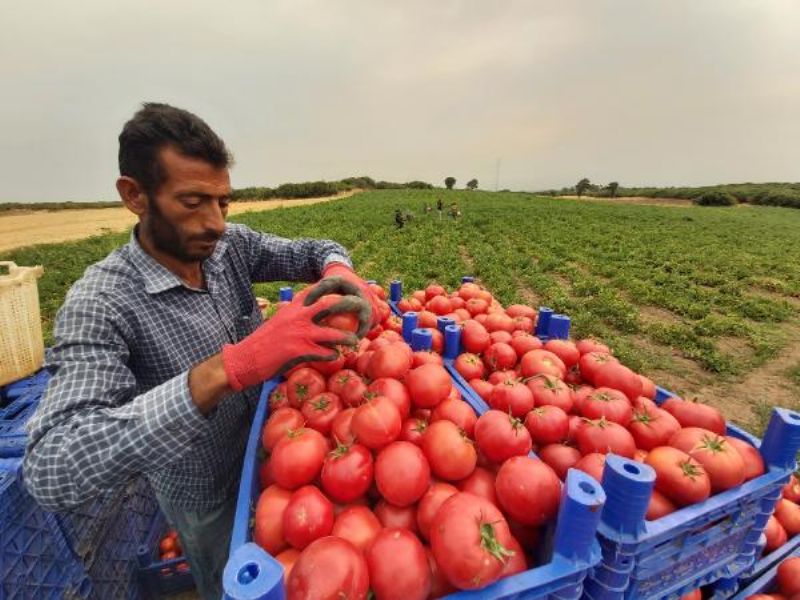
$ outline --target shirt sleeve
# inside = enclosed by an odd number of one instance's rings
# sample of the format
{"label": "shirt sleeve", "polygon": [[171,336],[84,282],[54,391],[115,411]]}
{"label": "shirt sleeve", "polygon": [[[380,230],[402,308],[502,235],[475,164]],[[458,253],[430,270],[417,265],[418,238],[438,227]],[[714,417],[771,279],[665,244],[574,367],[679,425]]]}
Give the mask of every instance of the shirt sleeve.
{"label": "shirt sleeve", "polygon": [[188,372],[182,373],[143,393],[137,395],[135,378],[126,363],[130,355],[123,334],[124,322],[102,298],[68,298],[57,317],[54,333],[56,344],[48,353],[47,368],[54,373],[37,410],[27,425],[29,437],[23,464],[25,483],[30,493],[42,507],[51,511],[77,506],[90,498],[123,484],[138,474],[159,469],[190,451],[190,441],[203,432],[209,421],[193,404],[188,385]]}
{"label": "shirt sleeve", "polygon": [[234,243],[244,248],[252,282],[285,281],[295,281],[310,282],[318,280],[327,265],[334,262],[341,262],[353,268],[349,255],[344,247],[332,240],[302,239],[293,240],[253,230],[246,226],[230,224],[229,227],[233,236]]}

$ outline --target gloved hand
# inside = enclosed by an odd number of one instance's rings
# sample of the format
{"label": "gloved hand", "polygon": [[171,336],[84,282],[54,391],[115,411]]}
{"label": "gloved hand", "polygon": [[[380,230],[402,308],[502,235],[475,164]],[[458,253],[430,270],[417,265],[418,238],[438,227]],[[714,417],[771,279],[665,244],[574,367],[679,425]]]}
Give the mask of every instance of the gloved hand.
{"label": "gloved hand", "polygon": [[297,297],[251,334],[236,344],[226,344],[222,350],[222,362],[230,387],[237,391],[262,382],[286,371],[302,362],[335,360],[339,354],[332,347],[339,345],[355,346],[359,340],[356,334],[320,325],[321,321],[332,315],[347,312],[356,314],[359,319],[359,332],[369,328],[370,306],[361,298],[353,295],[329,296],[334,290],[338,294],[349,288],[345,285],[329,286],[321,288],[315,286],[307,293]]}
{"label": "gloved hand", "polygon": [[335,262],[330,264],[322,271],[323,278],[320,283],[324,283],[327,278],[339,277],[353,284],[358,291],[358,295],[368,302],[372,311],[370,323],[371,328],[381,323],[381,316],[379,299],[369,287],[367,283],[356,274],[350,267],[343,263]]}

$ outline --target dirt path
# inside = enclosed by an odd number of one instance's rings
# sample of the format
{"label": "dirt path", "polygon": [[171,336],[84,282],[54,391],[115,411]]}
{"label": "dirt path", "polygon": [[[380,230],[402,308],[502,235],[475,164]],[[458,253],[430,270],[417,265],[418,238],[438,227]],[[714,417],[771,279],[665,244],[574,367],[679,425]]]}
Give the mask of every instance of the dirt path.
{"label": "dirt path", "polygon": [[[0,254],[19,247],[45,243],[53,243],[84,238],[94,235],[126,230],[136,223],[136,217],[124,207],[117,208],[83,209],[68,209],[51,211],[33,210],[10,211],[6,213],[0,213]],[[263,211],[283,207],[299,206],[318,203],[351,196],[358,191],[353,190],[330,197],[301,199],[278,199],[267,201],[244,201],[231,203],[228,215],[235,215],[247,212]]]}

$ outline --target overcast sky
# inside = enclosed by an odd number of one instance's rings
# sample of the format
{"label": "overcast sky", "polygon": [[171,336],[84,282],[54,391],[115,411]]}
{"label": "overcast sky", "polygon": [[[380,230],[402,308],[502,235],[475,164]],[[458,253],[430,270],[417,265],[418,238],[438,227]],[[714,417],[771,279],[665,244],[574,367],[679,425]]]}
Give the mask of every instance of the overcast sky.
{"label": "overcast sky", "polygon": [[483,189],[494,189],[498,159],[500,188],[530,190],[571,185],[584,175],[597,183],[696,185],[726,182],[800,180],[800,0],[633,0],[535,1],[227,0],[80,0],[76,2],[0,0],[0,201],[115,199],[117,139],[120,129],[142,101],[164,101],[198,113],[224,138],[237,159],[231,176],[235,187],[361,175],[396,181],[420,179],[440,184],[446,175],[456,176],[459,187],[475,176]]}

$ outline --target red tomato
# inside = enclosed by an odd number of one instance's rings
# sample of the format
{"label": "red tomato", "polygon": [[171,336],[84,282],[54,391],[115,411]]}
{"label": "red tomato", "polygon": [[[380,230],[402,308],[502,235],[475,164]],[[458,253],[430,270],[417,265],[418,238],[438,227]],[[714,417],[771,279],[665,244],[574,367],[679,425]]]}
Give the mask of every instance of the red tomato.
{"label": "red tomato", "polygon": [[284,511],[283,518],[283,530],[285,539],[295,548],[302,550],[315,540],[330,534],[332,530],[334,519],[334,512],[332,503],[314,485],[306,485],[293,493]]}
{"label": "red tomato", "polygon": [[600,352],[608,354],[612,354],[610,348],[597,340],[590,338],[580,340],[576,343],[576,347],[582,355],[592,352]]}
{"label": "red tomato", "polygon": [[506,314],[512,318],[517,317],[526,317],[535,320],[537,315],[536,310],[529,306],[524,305],[520,304],[512,304],[505,309]]}
{"label": "red tomato", "polygon": [[643,384],[638,375],[630,369],[617,362],[609,362],[598,369],[594,376],[594,385],[599,388],[603,387],[618,390],[624,394],[628,399],[633,400],[642,395]]}
{"label": "red tomato", "polygon": [[456,358],[454,365],[459,374],[466,380],[468,381],[472,379],[482,379],[486,372],[485,365],[478,355],[470,353],[463,353]]}
{"label": "red tomato", "polygon": [[338,396],[342,396],[342,390],[349,380],[353,378],[361,379],[360,375],[351,369],[342,369],[329,376],[326,383],[327,391],[334,393]]}
{"label": "red tomato", "polygon": [[282,382],[272,392],[269,397],[270,410],[275,411],[280,408],[290,406],[287,394],[287,386],[286,382]]}
{"label": "red tomato", "polygon": [[560,358],[551,352],[542,349],[540,350],[532,350],[523,355],[520,361],[520,368],[521,372],[524,377],[530,377],[541,374],[554,376],[562,380],[566,373],[566,366]]}
{"label": "red tomato", "polygon": [[259,478],[260,488],[262,491],[271,485],[275,483],[274,478],[272,474],[272,462],[268,459],[264,459],[261,463],[259,467]]}
{"label": "red tomato", "polygon": [[372,456],[368,448],[359,444],[348,445],[340,444],[327,456],[321,474],[322,488],[329,497],[336,502],[345,503],[354,501],[365,494],[369,489],[373,481],[374,468]]}
{"label": "red tomato", "polygon": [[288,407],[283,407],[274,411],[270,416],[266,423],[262,432],[262,444],[266,450],[271,450],[288,432],[302,427],[304,423],[303,415],[298,410]]}
{"label": "red tomato", "polygon": [[494,371],[511,369],[517,364],[517,356],[515,351],[509,344],[501,342],[491,344],[484,352],[483,359],[485,364],[489,370]]}
{"label": "red tomato", "polygon": [[328,448],[328,444],[324,436],[314,429],[302,428],[291,432],[277,443],[270,458],[272,474],[277,484],[286,489],[292,490],[311,482],[320,474]]}
{"label": "red tomato", "polygon": [[553,444],[564,441],[568,435],[569,427],[569,419],[567,414],[561,408],[551,405],[544,405],[530,411],[525,418],[525,426],[529,432],[532,440],[534,444],[541,445]]}
{"label": "red tomato", "polygon": [[302,367],[293,371],[287,378],[287,395],[291,406],[295,408],[300,408],[303,403],[312,397],[325,391],[326,387],[326,382],[323,376],[312,368]]}
{"label": "red tomato", "polygon": [[567,385],[560,379],[554,376],[544,375],[539,375],[534,377],[527,382],[527,386],[533,394],[535,406],[557,406],[567,413],[572,411],[574,402],[573,401],[571,391]]}
{"label": "red tomato", "polygon": [[780,523],[790,538],[800,533],[800,506],[786,499],[780,499],[776,504],[775,512],[774,514],[776,518]]}
{"label": "red tomato", "polygon": [[676,505],[660,492],[654,489],[650,500],[645,518],[648,520],[656,520],[677,510]]}
{"label": "red tomato", "polygon": [[513,323],[514,331],[520,331],[524,333],[531,333],[534,329],[535,324],[533,320],[527,317],[513,317]]}
{"label": "red tomato", "polygon": [[[731,436],[724,437],[728,442],[738,453],[742,457],[745,467],[745,481],[748,481],[764,474],[766,471],[762,456],[756,448],[744,441]],[[798,486],[798,494],[800,494],[800,486]]]}
{"label": "red tomato", "polygon": [[253,529],[253,536],[254,542],[266,550],[273,556],[288,546],[283,534],[283,515],[293,493],[273,485],[264,490],[259,497],[256,507]]}
{"label": "red tomato", "polygon": [[330,432],[335,418],[341,410],[342,406],[341,402],[338,396],[330,392],[323,392],[311,398],[303,403],[301,410],[302,416],[305,418],[307,426],[314,429],[327,436]]}
{"label": "red tomato", "polygon": [[425,408],[432,408],[448,397],[452,387],[452,382],[448,373],[443,366],[434,364],[426,364],[411,370],[406,377],[405,381],[413,403],[418,407]]}
{"label": "red tomato", "polygon": [[496,312],[488,315],[485,326],[490,333],[498,331],[504,331],[510,334],[515,328],[513,319],[506,314],[501,312]]}
{"label": "red tomato", "polygon": [[632,407],[630,402],[624,393],[615,389],[604,387],[599,387],[584,399],[581,405],[581,415],[589,419],[598,419],[604,416],[606,420],[618,423],[624,427],[627,427],[632,417]]}
{"label": "red tomato", "polygon": [[543,344],[540,339],[528,333],[524,333],[521,335],[512,336],[510,344],[518,356],[522,356],[530,351],[543,348]]}
{"label": "red tomato", "polygon": [[497,496],[501,506],[510,517],[522,524],[527,525],[539,526],[555,518],[561,498],[561,482],[553,470],[544,462],[525,456],[517,456],[508,459],[498,471],[495,484]]}
{"label": "red tomato", "polygon": [[601,418],[597,420],[587,420],[579,427],[576,433],[576,439],[578,447],[582,454],[595,453],[612,453],[629,458],[633,458],[636,448],[634,440],[629,431],[617,423]]}
{"label": "red tomato", "polygon": [[584,472],[591,476],[599,482],[602,482],[602,478],[605,465],[606,455],[598,453],[589,453],[582,458],[575,464],[575,468]]}
{"label": "red tomato", "polygon": [[534,396],[530,389],[524,384],[518,380],[514,379],[495,385],[491,396],[489,400],[489,404],[492,408],[508,414],[509,413],[515,417],[524,418],[527,413],[533,409],[534,405]]}
{"label": "red tomato", "polygon": [[346,408],[338,413],[334,419],[331,426],[331,435],[335,443],[351,444],[356,440],[351,428],[352,419],[355,412],[355,408]]}
{"label": "red tomato", "polygon": [[764,532],[766,537],[766,544],[764,549],[764,553],[770,553],[784,545],[788,538],[787,532],[786,531],[775,516],[770,516],[769,518]]}
{"label": "red tomato", "polygon": [[430,528],[437,511],[447,498],[459,492],[459,489],[448,483],[437,482],[432,484],[422,497],[418,505],[416,518],[420,533],[425,540],[429,540]]}
{"label": "red tomato", "polygon": [[290,548],[274,556],[278,562],[280,562],[284,570],[284,583],[288,582],[288,579],[295,564],[301,553],[297,550],[293,548]]}
{"label": "red tomato", "polygon": [[429,546],[425,548],[431,575],[432,584],[429,598],[440,598],[457,591],[455,587],[451,585],[444,574],[440,569]]}
{"label": "red tomato", "polygon": [[460,491],[467,492],[484,498],[492,502],[495,506],[499,506],[495,490],[495,474],[491,471],[482,467],[476,467],[472,474],[461,481],[457,482],[457,486]]}
{"label": "red tomato", "polygon": [[457,481],[465,478],[471,474],[477,464],[477,454],[473,444],[458,428],[454,423],[445,420],[430,423],[422,438],[421,447],[430,465],[432,472],[439,478],[448,481]]}
{"label": "red tomato", "polygon": [[335,359],[331,361],[315,361],[304,363],[309,367],[317,371],[325,377],[329,376],[337,372],[343,368],[346,358],[344,352],[338,347],[334,349],[337,354]]}
{"label": "red tomato", "polygon": [[425,600],[428,596],[432,585],[430,568],[425,550],[417,537],[406,529],[390,528],[381,531],[365,554],[369,570],[370,587],[378,600]]}
{"label": "red tomato", "polygon": [[436,515],[436,521],[431,529],[431,548],[437,563],[451,584],[460,589],[474,589],[486,586],[499,578],[510,555],[511,534],[507,522],[498,508],[489,501],[468,493],[460,492],[445,500]]}
{"label": "red tomato", "polygon": [[784,487],[782,493],[783,497],[797,504],[800,504],[800,483],[797,478],[794,474],[792,474],[788,483]]}
{"label": "red tomato", "polygon": [[628,428],[634,439],[638,448],[648,451],[655,447],[667,445],[672,436],[680,430],[680,425],[671,414],[658,408],[652,409],[645,408],[641,410],[635,410]]}
{"label": "red tomato", "polygon": [[567,436],[566,442],[572,445],[577,445],[577,432],[583,424],[584,419],[578,415],[569,415],[569,428]]}
{"label": "red tomato", "polygon": [[437,296],[446,296],[447,293],[445,288],[443,286],[436,284],[429,284],[424,291],[424,300],[430,300]]}
{"label": "red tomato", "polygon": [[571,389],[571,394],[575,411],[580,412],[585,399],[594,392],[594,387],[587,385],[579,385]]}
{"label": "red tomato", "polygon": [[528,567],[524,551],[521,544],[512,536],[509,542],[508,549],[513,553],[508,557],[500,577],[507,577],[526,571]]}
{"label": "red tomato", "polygon": [[473,317],[480,315],[485,314],[489,306],[487,301],[481,298],[471,298],[466,301],[465,307],[468,311]]}
{"label": "red tomato", "polygon": [[569,469],[575,467],[581,458],[580,452],[576,448],[563,444],[556,443],[549,444],[538,450],[537,453],[541,460],[550,466],[561,480],[565,481]]}
{"label": "red tomato", "polygon": [[698,588],[689,593],[682,596],[679,600],[702,600],[702,594],[700,589]]}
{"label": "red tomato", "polygon": [[700,427],[711,431],[720,435],[724,435],[726,431],[725,419],[719,410],[710,406],[693,401],[686,401],[679,398],[670,398],[661,405],[661,408],[671,413],[678,421],[682,427]]}
{"label": "red tomato", "polygon": [[616,358],[605,352],[600,352],[593,351],[586,353],[582,353],[579,363],[579,368],[582,378],[588,382],[594,384],[596,375],[601,368],[606,365],[618,362]]}
{"label": "red tomato", "polygon": [[467,436],[472,437],[477,419],[474,411],[469,404],[460,399],[449,398],[437,405],[432,412],[431,417],[431,421],[448,420],[456,424]]}
{"label": "red tomato", "polygon": [[650,451],[645,462],[656,470],[656,489],[677,505],[684,506],[700,502],[708,498],[711,491],[710,479],[700,464],[686,453],[672,447],[662,446]]}
{"label": "red tomato", "polygon": [[397,507],[388,503],[382,499],[375,505],[374,514],[385,528],[403,528],[418,534],[418,528],[416,516],[417,509],[413,506],[405,507]]}
{"label": "red tomato", "polygon": [[580,353],[574,343],[567,340],[554,339],[544,343],[544,349],[551,352],[560,358],[568,370],[579,362],[580,357]]}
{"label": "red tomato", "polygon": [[441,355],[436,353],[434,349],[430,350],[426,350],[414,352],[413,354],[411,367],[415,368],[424,364],[431,363],[441,365],[443,364],[443,359]]}
{"label": "red tomato", "polygon": [[687,453],[701,464],[708,475],[711,482],[712,493],[717,493],[737,486],[743,483],[745,475],[745,467],[743,459],[736,449],[722,436],[717,435],[710,431],[695,427],[687,427],[675,433],[668,444]]}
{"label": "red tomato", "polygon": [[430,467],[421,449],[417,446],[409,442],[397,441],[390,444],[380,451],[377,457],[375,465],[375,480],[379,491],[384,498],[393,505],[401,507],[409,506],[417,502],[430,486]]}
{"label": "red tomato", "polygon": [[361,377],[357,375],[349,378],[342,386],[339,394],[340,399],[346,406],[353,407],[359,407],[364,401],[367,390],[367,386]]}
{"label": "red tomato", "polygon": [[488,378],[488,382],[495,386],[502,383],[509,381],[519,381],[520,379],[517,372],[514,370],[507,370],[503,371],[496,371],[491,373]]}
{"label": "red tomato", "polygon": [[475,354],[480,354],[489,347],[491,341],[489,333],[483,325],[473,320],[468,320],[463,323],[462,330],[461,341],[464,348],[467,352]]}
{"label": "red tomato", "polygon": [[359,551],[364,552],[382,529],[381,523],[371,510],[364,506],[348,506],[336,517],[332,531],[332,535],[346,540],[352,543]]}
{"label": "red tomato", "polygon": [[388,378],[402,379],[407,374],[411,367],[412,361],[412,354],[409,350],[408,346],[403,342],[394,342],[376,351],[371,358],[367,367],[367,374],[371,379]]}
{"label": "red tomato", "polygon": [[639,374],[638,376],[642,383],[642,391],[641,396],[645,397],[649,399],[654,400],[657,394],[657,390],[655,385],[653,381],[645,376]]}
{"label": "red tomato", "polygon": [[398,437],[402,424],[400,413],[394,403],[389,399],[383,396],[376,396],[363,404],[356,409],[351,422],[351,429],[360,443],[371,449],[378,449],[392,442]]}
{"label": "red tomato", "polygon": [[428,425],[428,420],[414,417],[411,417],[403,421],[400,434],[398,438],[399,440],[411,442],[419,446],[423,435]]}
{"label": "red tomato", "polygon": [[489,410],[478,419],[474,431],[476,443],[485,457],[490,461],[498,464],[513,456],[525,456],[531,451],[532,445],[531,435],[520,419],[499,410]]}
{"label": "red tomato", "polygon": [[785,560],[778,566],[777,573],[777,579],[781,592],[787,595],[800,594],[800,557],[793,557]]}
{"label": "red tomato", "polygon": [[399,411],[402,419],[406,419],[410,413],[411,401],[408,391],[403,383],[395,379],[387,378],[379,378],[372,382],[367,388],[368,392],[373,394],[387,397],[395,404]]}
{"label": "red tomato", "polygon": [[[310,544],[297,560],[289,575],[286,587],[286,600],[336,600],[344,597],[350,600],[364,600],[367,596],[370,584],[367,563],[363,555],[348,541],[337,537],[329,536],[317,540]],[[322,578],[319,573],[325,574]]]}
{"label": "red tomato", "polygon": [[345,312],[343,313],[334,314],[321,320],[320,325],[351,332],[356,332],[358,329],[360,324],[358,318],[354,313]]}
{"label": "red tomato", "polygon": [[488,403],[489,398],[490,398],[494,388],[494,384],[480,379],[473,379],[468,381],[470,386],[482,399]]}
{"label": "red tomato", "polygon": [[490,333],[490,338],[492,345],[499,343],[502,343],[510,345],[510,343],[513,339],[511,334],[507,331],[503,330],[497,330]]}
{"label": "red tomato", "polygon": [[437,315],[443,316],[449,313],[453,310],[453,307],[450,300],[444,296],[437,296],[426,302],[426,308]]}

